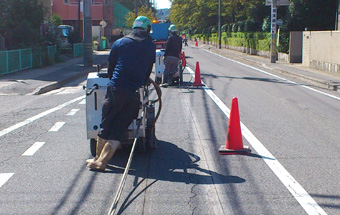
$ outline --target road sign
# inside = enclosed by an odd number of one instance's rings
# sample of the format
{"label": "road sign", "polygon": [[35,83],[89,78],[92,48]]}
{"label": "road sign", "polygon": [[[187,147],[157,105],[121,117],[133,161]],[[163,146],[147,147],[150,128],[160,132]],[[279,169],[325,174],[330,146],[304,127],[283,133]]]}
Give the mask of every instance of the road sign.
{"label": "road sign", "polygon": [[107,24],[103,19],[100,23],[101,27],[104,28],[105,28]]}
{"label": "road sign", "polygon": [[[290,4],[289,0],[276,0],[276,1],[277,2],[277,6],[289,6]],[[266,0],[266,6],[271,6],[274,0]]]}
{"label": "road sign", "polygon": [[281,19],[279,19],[276,21],[278,26],[281,26],[283,24],[283,20]]}

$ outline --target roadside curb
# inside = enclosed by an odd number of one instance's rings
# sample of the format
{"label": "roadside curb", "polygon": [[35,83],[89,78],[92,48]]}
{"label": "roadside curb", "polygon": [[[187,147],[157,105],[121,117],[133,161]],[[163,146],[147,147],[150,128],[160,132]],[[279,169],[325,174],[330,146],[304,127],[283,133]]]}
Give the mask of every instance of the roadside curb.
{"label": "roadside curb", "polygon": [[[66,84],[78,79],[89,73],[97,70],[97,68],[98,67],[94,66],[85,71],[75,75],[71,76],[67,78],[52,82],[49,83],[40,87],[39,87],[30,94],[34,95],[40,95],[48,92],[59,88]],[[104,67],[107,63],[108,62],[103,62],[99,64],[99,67],[100,69]]]}

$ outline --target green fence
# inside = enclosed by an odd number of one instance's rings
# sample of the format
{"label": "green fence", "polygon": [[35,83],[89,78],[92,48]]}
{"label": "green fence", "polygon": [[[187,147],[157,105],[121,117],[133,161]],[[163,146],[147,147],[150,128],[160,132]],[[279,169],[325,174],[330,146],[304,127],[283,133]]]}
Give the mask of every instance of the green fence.
{"label": "green fence", "polygon": [[[35,67],[42,66],[44,62],[55,63],[57,52],[57,46],[49,46],[41,48],[34,48],[14,50],[4,51],[0,51],[0,75],[12,73],[18,71]],[[73,56],[76,57],[83,56],[84,52],[83,43],[73,44]]]}
{"label": "green fence", "polygon": [[[24,49],[4,51],[0,51],[0,75],[8,74],[14,72],[21,70],[28,69],[34,67],[41,66],[42,64],[42,52],[41,48],[31,48],[27,49]],[[55,62],[55,58],[57,51],[57,50],[56,46],[48,46],[47,49],[47,57],[50,62]]]}
{"label": "green fence", "polygon": [[76,57],[83,56],[84,52],[83,43],[76,43],[78,44],[73,44],[73,56]]}

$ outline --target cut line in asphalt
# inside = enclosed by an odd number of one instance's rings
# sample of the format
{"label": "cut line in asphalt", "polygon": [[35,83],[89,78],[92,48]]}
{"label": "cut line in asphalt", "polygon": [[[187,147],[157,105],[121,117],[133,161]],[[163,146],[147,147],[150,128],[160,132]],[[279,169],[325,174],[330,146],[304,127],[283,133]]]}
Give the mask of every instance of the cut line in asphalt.
{"label": "cut line in asphalt", "polygon": [[[315,201],[307,192],[290,174],[280,163],[264,146],[250,131],[241,121],[241,127],[242,135],[248,142],[257,152],[269,167],[284,185],[309,215],[326,215],[326,213]],[[203,86],[202,87],[209,96],[226,116],[229,118],[230,116],[230,110],[213,92],[206,84],[202,81]],[[195,74],[191,68],[187,67],[186,68],[190,73],[193,77]],[[245,64],[232,60],[233,61],[243,65]],[[267,74],[264,70],[263,72]]]}

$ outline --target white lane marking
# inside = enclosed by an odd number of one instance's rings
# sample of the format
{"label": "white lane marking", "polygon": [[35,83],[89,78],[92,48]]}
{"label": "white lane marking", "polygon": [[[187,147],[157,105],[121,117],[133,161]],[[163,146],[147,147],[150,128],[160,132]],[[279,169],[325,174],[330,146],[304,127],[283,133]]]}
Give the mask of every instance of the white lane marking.
{"label": "white lane marking", "polygon": [[45,143],[46,142],[36,142],[21,155],[23,156],[31,156],[35,154]]}
{"label": "white lane marking", "polygon": [[80,109],[72,109],[67,115],[71,116],[76,114]]}
{"label": "white lane marking", "polygon": [[281,80],[283,80],[295,85],[298,85],[309,90],[313,91],[318,93],[329,97],[340,101],[340,97],[335,96],[318,90],[312,88],[305,85],[300,85],[297,83],[281,77],[270,73],[249,65],[243,63],[226,57],[220,55],[207,50],[204,50],[207,52],[213,54],[222,58],[233,62],[241,65],[252,69],[257,71],[271,76],[277,78]]}
{"label": "white lane marking", "polygon": [[[280,163],[264,146],[250,131],[241,121],[241,126],[242,134],[253,148],[254,148],[274,173],[296,199],[299,203],[309,215],[319,215],[323,214],[326,215],[326,213],[315,201],[307,192],[289,173]],[[229,119],[230,113],[230,109],[214,94],[210,88],[206,85],[202,87],[205,91],[217,105]],[[194,76],[194,72],[191,68],[187,67],[188,71]]]}
{"label": "white lane marking", "polygon": [[2,187],[14,174],[15,173],[0,173],[0,187]]}
{"label": "white lane marking", "polygon": [[56,122],[54,126],[51,127],[49,131],[51,132],[55,132],[59,130],[65,123],[66,122]]}
{"label": "white lane marking", "polygon": [[45,116],[49,114],[59,110],[71,104],[84,98],[84,96],[82,96],[67,102],[58,106],[43,112],[25,120],[7,128],[1,131],[0,132],[0,137],[5,135],[15,130],[28,124]]}
{"label": "white lane marking", "polygon": [[86,104],[86,100],[84,99],[80,102],[78,103],[82,105],[85,104]]}

